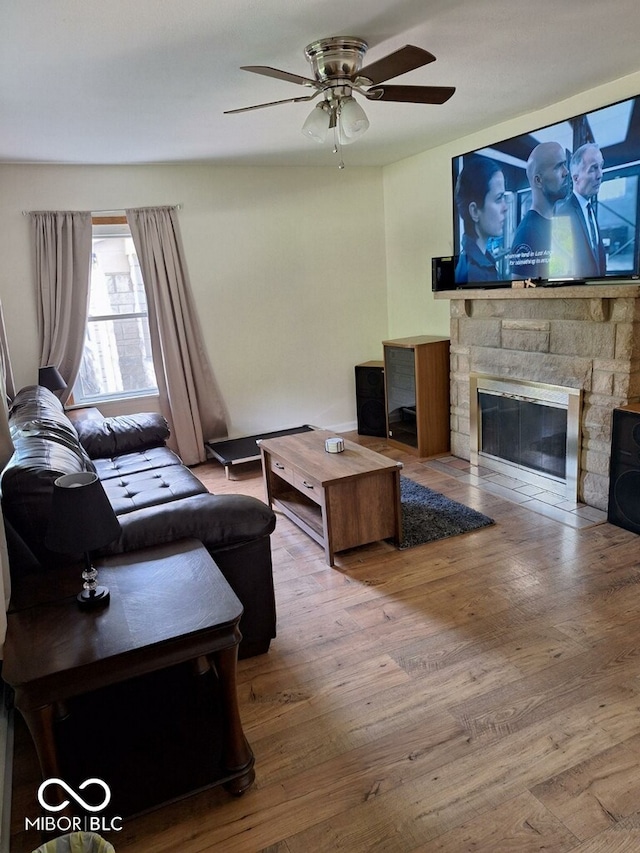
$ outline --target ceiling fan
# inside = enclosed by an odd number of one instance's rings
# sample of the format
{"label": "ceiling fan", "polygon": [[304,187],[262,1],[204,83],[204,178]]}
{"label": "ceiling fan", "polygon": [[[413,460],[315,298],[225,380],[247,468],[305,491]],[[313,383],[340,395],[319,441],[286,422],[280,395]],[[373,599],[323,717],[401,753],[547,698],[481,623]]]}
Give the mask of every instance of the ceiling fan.
{"label": "ceiling fan", "polygon": [[313,71],[313,78],[265,66],[241,66],[243,70],[299,84],[314,90],[311,94],[224,111],[231,114],[287,103],[310,101],[322,94],[323,100],[318,103],[303,125],[303,135],[322,143],[333,128],[337,144],[348,144],[363,134],[370,125],[362,108],[353,97],[353,92],[369,100],[432,104],[443,104],[454,94],[455,87],[431,86],[386,85],[386,81],[435,61],[435,56],[420,47],[407,45],[362,68],[362,63],[368,48],[366,41],[356,37],[330,37],[314,41],[306,47],[304,53]]}

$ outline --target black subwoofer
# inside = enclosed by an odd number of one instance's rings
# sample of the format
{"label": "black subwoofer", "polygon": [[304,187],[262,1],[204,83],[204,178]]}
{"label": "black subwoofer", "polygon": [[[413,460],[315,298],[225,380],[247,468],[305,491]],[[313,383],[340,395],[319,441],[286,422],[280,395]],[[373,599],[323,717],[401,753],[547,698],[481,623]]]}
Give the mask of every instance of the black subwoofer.
{"label": "black subwoofer", "polygon": [[386,437],[386,423],[383,362],[372,361],[355,366],[357,417],[358,433],[364,435]]}
{"label": "black subwoofer", "polygon": [[613,410],[612,438],[608,511],[608,522],[640,534],[640,405],[633,408],[622,408]]}

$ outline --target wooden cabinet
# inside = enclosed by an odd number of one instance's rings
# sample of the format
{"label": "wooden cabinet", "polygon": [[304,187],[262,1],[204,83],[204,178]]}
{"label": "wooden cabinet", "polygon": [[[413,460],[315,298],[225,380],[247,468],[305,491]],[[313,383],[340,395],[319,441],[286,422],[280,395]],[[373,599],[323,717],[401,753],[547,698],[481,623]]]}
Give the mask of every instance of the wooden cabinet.
{"label": "wooden cabinet", "polygon": [[385,399],[387,426],[387,438],[390,444],[424,457],[448,452],[450,447],[449,390],[449,338],[433,336],[416,336],[383,342],[385,379]]}

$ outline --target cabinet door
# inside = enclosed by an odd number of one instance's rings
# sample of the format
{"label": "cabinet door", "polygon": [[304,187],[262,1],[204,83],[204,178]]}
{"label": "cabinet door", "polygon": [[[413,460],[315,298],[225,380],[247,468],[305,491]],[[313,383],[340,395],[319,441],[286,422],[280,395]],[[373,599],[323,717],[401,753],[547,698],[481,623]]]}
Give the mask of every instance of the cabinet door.
{"label": "cabinet door", "polygon": [[387,404],[388,437],[415,448],[418,446],[418,432],[416,408],[415,353],[412,348],[396,347],[391,346],[384,348]]}

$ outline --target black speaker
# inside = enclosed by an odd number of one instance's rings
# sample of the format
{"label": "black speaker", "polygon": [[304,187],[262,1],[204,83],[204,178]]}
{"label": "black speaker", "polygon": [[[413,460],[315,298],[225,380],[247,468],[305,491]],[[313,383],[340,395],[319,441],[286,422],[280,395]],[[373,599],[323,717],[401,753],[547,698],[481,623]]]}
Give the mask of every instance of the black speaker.
{"label": "black speaker", "polygon": [[386,421],[384,383],[384,369],[383,362],[372,361],[355,366],[356,397],[358,433],[364,435],[386,437]]}
{"label": "black speaker", "polygon": [[636,406],[634,410],[630,408],[621,408],[613,410],[612,438],[608,511],[608,521],[636,533],[640,533],[640,406]]}
{"label": "black speaker", "polygon": [[456,257],[451,256],[449,257],[440,257],[432,258],[432,291],[436,292],[452,290],[456,289],[455,277]]}

